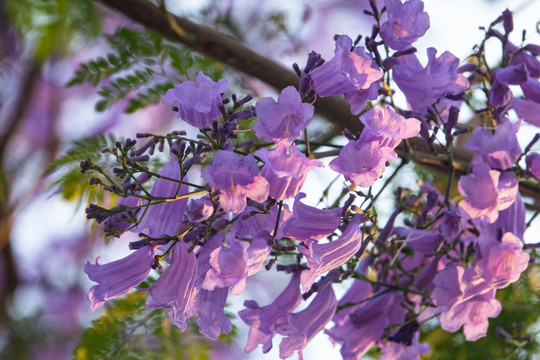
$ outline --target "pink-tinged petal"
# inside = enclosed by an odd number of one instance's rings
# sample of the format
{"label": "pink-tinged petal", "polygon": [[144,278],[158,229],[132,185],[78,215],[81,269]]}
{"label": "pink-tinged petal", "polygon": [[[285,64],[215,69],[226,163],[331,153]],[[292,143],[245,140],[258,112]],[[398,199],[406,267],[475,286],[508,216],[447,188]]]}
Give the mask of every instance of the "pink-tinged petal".
{"label": "pink-tinged petal", "polygon": [[257,272],[264,264],[270,252],[270,248],[262,237],[255,236],[250,243],[246,241],[237,240],[235,232],[229,232],[226,236],[226,242],[230,247],[220,247],[212,251],[210,255],[210,268],[206,273],[205,279],[201,285],[203,289],[209,290],[213,290],[218,287],[226,287],[231,285],[231,294],[238,295],[244,290],[247,278]]}
{"label": "pink-tinged petal", "polygon": [[244,305],[247,308],[237,313],[240,317],[250,328],[247,345],[244,350],[248,353],[254,350],[259,344],[263,344],[263,352],[266,353],[272,348],[272,340],[277,332],[276,325],[277,319],[294,310],[301,302],[302,298],[299,286],[300,284],[300,273],[294,273],[289,285],[279,294],[275,301],[268,305],[261,307],[255,301],[251,300],[245,301]]}
{"label": "pink-tinged petal", "polygon": [[429,15],[423,11],[423,2],[419,0],[411,0],[403,3],[399,0],[385,0],[388,18],[382,25],[380,35],[386,44],[395,50],[404,50],[408,48],[419,38],[424,35],[429,27]]}
{"label": "pink-tinged petal", "polygon": [[280,358],[286,358],[292,355],[297,349],[302,360],[302,351],[316,334],[320,332],[334,316],[337,306],[337,302],[332,286],[328,286],[318,292],[316,296],[305,310],[292,314],[289,313],[278,319],[277,328],[278,333],[284,336],[280,346]]}
{"label": "pink-tinged petal", "polygon": [[195,285],[197,270],[197,262],[194,252],[187,253],[189,245],[180,240],[173,245],[171,256],[171,264],[162,274],[151,287],[146,290],[149,292],[146,302],[146,307],[152,309],[161,308],[169,310],[168,317],[170,321],[184,331],[186,330],[186,320],[194,314],[194,305],[195,297],[198,291]]}
{"label": "pink-tinged petal", "polygon": [[356,215],[350,222],[340,237],[336,240],[322,244],[314,242],[308,245],[307,249],[300,247],[300,250],[306,257],[309,270],[304,270],[301,275],[301,279],[304,291],[308,291],[318,276],[338,267],[344,264],[353,256],[358,252],[362,244],[362,231],[359,224],[366,219],[360,215]]}
{"label": "pink-tinged petal", "polygon": [[367,187],[372,186],[375,182],[382,175],[386,168],[387,163],[397,157],[397,155],[392,148],[385,146],[381,146],[377,140],[367,142],[350,140],[348,144],[343,147],[337,157],[331,161],[330,168],[335,171],[344,175],[346,179],[361,187]]}
{"label": "pink-tinged petal", "polygon": [[164,243],[153,243],[139,249],[125,258],[101,265],[99,262],[100,258],[97,258],[95,264],[91,264],[88,260],[83,269],[90,279],[99,284],[92,287],[88,293],[88,297],[91,303],[91,312],[103,306],[106,300],[114,298],[126,293],[130,290],[134,288],[147,278],[154,262],[154,250]]}
{"label": "pink-tinged petal", "polygon": [[500,172],[494,170],[490,170],[489,166],[484,162],[474,166],[471,174],[461,177],[458,183],[458,189],[463,198],[459,204],[459,208],[472,218],[478,218],[489,223],[496,221],[499,215],[498,188]]}
{"label": "pink-tinged petal", "polygon": [[518,280],[522,272],[526,270],[530,258],[528,254],[522,250],[522,246],[521,239],[510,232],[506,232],[500,241],[485,238],[480,240],[480,258],[476,263],[476,271],[487,281],[497,288],[503,288]]}
{"label": "pink-tinged petal", "polygon": [[341,208],[327,210],[314,207],[303,204],[300,200],[306,196],[304,193],[299,193],[295,198],[293,209],[293,216],[283,226],[283,235],[300,241],[319,240],[331,235],[335,231],[339,225],[341,217]]}
{"label": "pink-tinged petal", "polygon": [[378,108],[372,108],[359,118],[366,127],[363,132],[360,139],[366,142],[377,140],[381,146],[386,146],[393,149],[404,139],[416,136],[420,131],[420,121],[414,118],[405,119],[393,111],[390,107],[386,107],[384,111]]}
{"label": "pink-tinged petal", "polygon": [[259,150],[257,154],[265,163],[260,175],[265,178],[269,183],[269,196],[277,201],[292,198],[300,192],[309,171],[316,167],[322,167],[323,165],[319,160],[310,160],[292,144],[289,148],[279,144],[274,151],[269,151],[265,148]]}

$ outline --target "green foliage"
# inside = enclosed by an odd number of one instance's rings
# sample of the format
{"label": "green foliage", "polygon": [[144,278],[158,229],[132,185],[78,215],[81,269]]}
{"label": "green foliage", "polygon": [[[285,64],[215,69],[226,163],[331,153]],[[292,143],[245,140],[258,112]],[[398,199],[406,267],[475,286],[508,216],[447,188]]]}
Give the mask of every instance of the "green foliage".
{"label": "green foliage", "polygon": [[98,92],[101,98],[96,104],[96,110],[103,111],[111,107],[123,99],[127,99],[127,105],[124,112],[131,113],[147,106],[159,103],[168,89],[172,88],[174,83],[179,83],[187,78],[192,68],[199,69],[217,81],[222,75],[222,68],[214,61],[193,53],[186,47],[168,42],[160,35],[149,30],[141,31],[120,27],[114,34],[106,36],[106,40],[114,52],[109,54],[105,57],[99,57],[81,65],[67,85],[70,86],[87,83],[100,88]]}
{"label": "green foliage", "polygon": [[90,202],[102,202],[104,198],[104,191],[99,187],[89,185],[90,179],[99,176],[94,172],[81,173],[80,163],[88,158],[94,163],[99,164],[103,164],[102,168],[109,172],[111,168],[111,160],[106,157],[101,153],[102,149],[114,147],[115,139],[112,135],[96,135],[79,140],[74,142],[70,150],[64,155],[54,161],[47,170],[47,175],[61,171],[62,173],[51,185],[65,200],[72,201],[76,201],[80,204]]}
{"label": "green foliage", "polygon": [[212,342],[204,336],[199,334],[197,326],[191,322],[188,323],[188,328],[187,332],[182,332],[168,320],[165,309],[147,310],[144,305],[146,294],[142,293],[131,293],[126,296],[106,305],[106,310],[98,319],[93,321],[92,326],[84,331],[81,341],[74,351],[74,359],[80,360],[103,359],[208,359],[212,346]]}
{"label": "green foliage", "polygon": [[42,60],[54,54],[61,54],[69,50],[74,40],[93,39],[100,31],[100,19],[94,6],[94,1],[88,0],[7,0],[6,7],[11,18],[17,29],[33,47],[33,51],[36,57]]}

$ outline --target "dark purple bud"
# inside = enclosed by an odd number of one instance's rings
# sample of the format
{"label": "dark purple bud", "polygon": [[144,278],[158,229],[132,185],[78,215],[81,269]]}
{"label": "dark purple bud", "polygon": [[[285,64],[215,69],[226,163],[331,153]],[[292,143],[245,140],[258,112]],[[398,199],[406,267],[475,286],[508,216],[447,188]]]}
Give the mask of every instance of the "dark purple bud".
{"label": "dark purple bud", "polygon": [[151,147],[155,146],[156,142],[154,138],[153,138],[147,142],[140,148],[135,151],[134,152],[134,156],[139,156],[143,154]]}
{"label": "dark purple bud", "polygon": [[302,73],[297,63],[293,63],[293,65],[292,66],[294,70],[299,77],[303,74]]}
{"label": "dark purple bud", "polygon": [[506,35],[513,31],[514,26],[513,21],[513,16],[512,12],[507,9],[503,12],[503,25],[505,32]]}
{"label": "dark purple bud", "polygon": [[88,158],[85,160],[81,161],[80,166],[81,169],[81,173],[84,173],[92,169],[93,169],[93,165],[92,161]]}
{"label": "dark purple bud", "polygon": [[420,324],[416,321],[412,321],[401,327],[398,332],[388,338],[388,340],[406,345],[411,347],[413,338],[416,332],[420,329]]}
{"label": "dark purple bud", "polygon": [[323,64],[324,63],[324,59],[322,59],[321,55],[313,51],[308,55],[308,61],[307,59],[306,65],[304,69],[304,73],[308,73],[317,67]]}
{"label": "dark purple bud", "polygon": [[505,329],[499,326],[497,326],[495,330],[495,335],[500,338],[504,340],[508,340],[512,339],[512,338],[511,334],[506,331]]}
{"label": "dark purple bud", "polygon": [[141,248],[149,244],[149,239],[142,239],[140,240],[134,241],[129,243],[129,249],[132,250],[136,250]]}
{"label": "dark purple bud", "polygon": [[139,155],[141,156],[136,156],[130,157],[129,156],[128,161],[133,162],[148,162],[150,160],[150,156],[148,155]]}
{"label": "dark purple bud", "polygon": [[311,84],[311,80],[310,76],[306,74],[302,74],[299,81],[299,85],[298,90],[300,94],[304,94],[310,90]]}
{"label": "dark purple bud", "polygon": [[417,52],[417,49],[414,47],[410,47],[410,48],[400,51],[395,52],[392,56],[394,57],[398,57],[400,56],[413,54]]}
{"label": "dark purple bud", "polygon": [[449,144],[453,141],[452,130],[457,123],[458,120],[459,110],[457,107],[451,106],[449,113],[447,122],[445,125],[444,131],[447,144]]}

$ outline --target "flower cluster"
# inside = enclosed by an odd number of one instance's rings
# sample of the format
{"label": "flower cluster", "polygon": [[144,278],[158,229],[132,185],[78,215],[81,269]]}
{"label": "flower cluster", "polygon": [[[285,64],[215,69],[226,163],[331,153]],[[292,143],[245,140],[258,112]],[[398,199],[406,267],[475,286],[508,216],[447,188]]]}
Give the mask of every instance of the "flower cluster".
{"label": "flower cluster", "polygon": [[[289,284],[266,306],[249,299],[238,316],[251,328],[245,351],[254,351],[260,343],[264,353],[272,348],[274,335],[281,334],[280,355],[283,359],[301,351],[323,328],[333,342],[340,345],[343,359],[359,359],[374,345],[382,351],[383,359],[417,359],[430,348],[418,340],[422,323],[436,316],[442,328],[453,333],[462,327],[467,340],[473,341],[487,334],[488,318],[496,317],[502,309],[495,292],[518,280],[531,258],[524,250],[525,206],[519,191],[518,176],[540,180],[540,154],[528,154],[537,137],[522,151],[517,135],[522,121],[538,125],[536,110],[540,104],[539,64],[537,47],[518,48],[507,40],[512,14],[506,13],[501,17],[506,34],[490,29],[485,41],[494,37],[503,43],[505,63],[488,74],[475,64],[459,68],[459,60],[450,53],[428,48],[428,66],[421,66],[411,45],[429,29],[429,19],[420,0],[385,0],[386,11],[381,11],[370,1],[376,23],[364,46],[358,46],[346,35],[337,36],[334,58],[325,62],[313,52],[300,76],[300,88],[286,87],[276,100],[267,96],[255,104],[223,98],[227,81],[213,82],[201,72],[197,77],[198,85],[188,80],[168,92],[163,101],[176,106],[181,118],[201,131],[197,142],[179,131],[164,136],[140,134],[148,142],[136,150],[133,140],[110,151],[124,167],[115,171],[122,184],[100,184],[121,196],[117,206],[110,209],[90,206],[88,216],[104,223],[107,234],[119,235],[127,231],[138,232],[141,239],[130,244],[133,254],[105,265],[87,263],[83,269],[96,284],[88,292],[92,310],[138,286],[154,268],[162,271],[147,291],[146,307],[167,309],[170,321],[184,331],[190,318],[195,318],[202,333],[213,339],[233,329],[224,309],[229,294],[240,295],[248,285],[250,277],[265,268],[290,274]],[[345,130],[346,145],[310,143],[306,130],[313,116],[316,98],[343,94],[354,115],[359,115],[358,134]],[[384,224],[380,219],[376,200],[401,168],[392,163],[397,157],[426,164],[438,163],[449,167],[448,186],[442,189],[422,182],[417,190],[394,187],[395,209]],[[474,130],[465,147],[473,153],[468,170],[454,162],[455,138],[468,130],[458,123],[459,107],[469,104],[464,92],[487,93],[485,109],[475,109],[488,120]],[[324,164],[316,158],[331,157],[328,167],[346,183],[341,195],[328,207],[304,204],[306,179]],[[156,146],[160,152],[168,142],[171,158],[157,174],[139,163],[149,161]],[[390,87],[391,78],[405,96],[408,107],[399,107]],[[337,300],[333,284],[348,283],[349,290]],[[521,86],[525,99],[514,99],[509,86]],[[257,116],[251,128],[239,133],[238,126]],[[82,171],[100,171],[91,162],[83,162]],[[485,77],[483,81],[469,82],[464,73]],[[520,120],[510,121],[510,108],[515,108]],[[381,181],[387,168],[395,168],[394,174]],[[325,144],[340,151],[318,151]],[[143,184],[154,177],[150,191]]]}

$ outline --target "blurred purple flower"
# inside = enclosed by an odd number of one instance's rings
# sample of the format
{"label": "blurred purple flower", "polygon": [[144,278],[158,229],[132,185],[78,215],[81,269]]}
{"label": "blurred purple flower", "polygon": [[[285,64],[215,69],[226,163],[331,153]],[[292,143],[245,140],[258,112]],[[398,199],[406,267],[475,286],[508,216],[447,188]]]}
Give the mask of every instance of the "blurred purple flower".
{"label": "blurred purple flower", "polygon": [[295,139],[299,137],[312,119],[314,108],[312,104],[303,103],[300,95],[294,87],[290,86],[282,90],[277,102],[272,97],[265,97],[259,100],[256,105],[256,113],[259,120],[253,124],[252,128],[256,133],[257,137],[262,140],[270,141],[287,146],[293,143]]}
{"label": "blurred purple flower", "polygon": [[269,151],[265,148],[261,149],[257,152],[257,156],[266,163],[261,171],[261,175],[269,182],[269,197],[277,201],[295,197],[300,192],[309,171],[316,167],[322,167],[323,165],[320,161],[308,159],[303,153],[298,150],[294,144],[289,147],[279,144],[275,150]]}
{"label": "blurred purple flower", "polygon": [[385,0],[388,17],[387,21],[381,25],[380,33],[381,37],[389,47],[395,50],[404,50],[411,46],[417,39],[424,35],[429,27],[429,15],[423,11],[424,5],[422,1],[418,0],[411,0],[402,4],[400,0]]}
{"label": "blurred purple flower", "polygon": [[189,124],[200,129],[212,126],[212,120],[217,119],[221,116],[218,106],[221,102],[221,96],[227,89],[228,81],[224,79],[219,80],[216,84],[200,70],[197,77],[198,86],[195,82],[190,81],[186,81],[179,85],[175,85],[173,89],[168,90],[163,99],[164,102],[170,105],[178,104],[178,111],[181,118]]}
{"label": "blurred purple flower", "polygon": [[212,187],[220,190],[220,205],[223,210],[227,212],[240,213],[246,208],[246,199],[248,197],[257,202],[262,202],[268,199],[269,184],[262,176],[258,176],[259,170],[255,159],[251,153],[244,157],[240,157],[232,151],[224,150],[219,150],[215,155],[214,159],[211,165],[205,167],[202,171],[202,176],[209,184]]}

